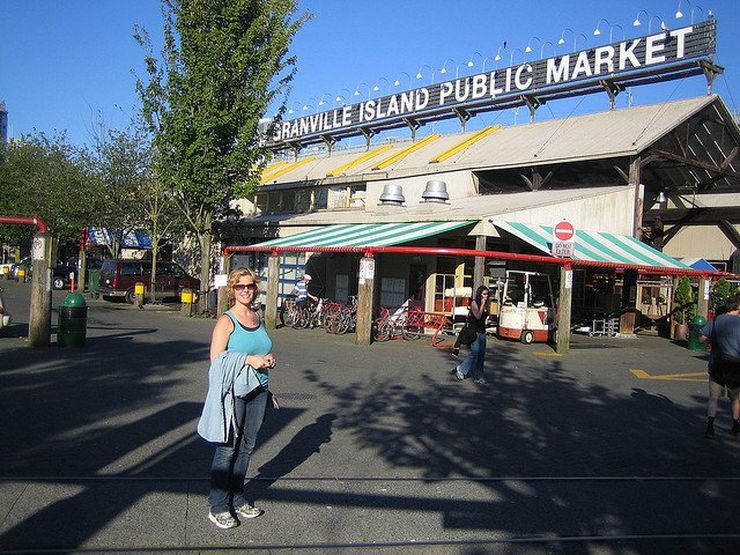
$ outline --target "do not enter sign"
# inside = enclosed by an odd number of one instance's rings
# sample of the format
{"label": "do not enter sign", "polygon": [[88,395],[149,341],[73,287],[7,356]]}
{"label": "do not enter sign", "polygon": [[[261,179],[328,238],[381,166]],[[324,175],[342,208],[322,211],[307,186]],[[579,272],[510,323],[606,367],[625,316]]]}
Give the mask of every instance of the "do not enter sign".
{"label": "do not enter sign", "polygon": [[573,258],[575,251],[575,231],[574,226],[569,222],[565,220],[557,222],[553,228],[553,239],[551,247],[551,255],[562,258]]}
{"label": "do not enter sign", "polygon": [[553,232],[554,236],[557,241],[569,241],[573,240],[575,232],[574,226],[569,222],[564,220],[557,223],[554,228]]}

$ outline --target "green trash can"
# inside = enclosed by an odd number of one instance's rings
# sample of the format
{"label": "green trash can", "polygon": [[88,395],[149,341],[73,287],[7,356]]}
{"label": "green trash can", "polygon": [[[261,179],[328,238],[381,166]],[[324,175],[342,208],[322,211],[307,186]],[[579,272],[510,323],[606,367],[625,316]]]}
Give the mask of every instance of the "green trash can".
{"label": "green trash can", "polygon": [[77,293],[68,293],[63,303],[59,308],[59,315],[57,335],[57,344],[61,347],[84,347],[86,339],[87,305],[82,294]]}
{"label": "green trash can", "polygon": [[100,287],[100,269],[98,268],[88,270],[88,291],[92,298],[96,299],[99,297]]}
{"label": "green trash can", "polygon": [[701,316],[695,316],[691,321],[689,327],[689,331],[688,348],[693,351],[706,351],[706,343],[702,343],[698,340],[701,336],[701,330],[706,323],[706,319]]}

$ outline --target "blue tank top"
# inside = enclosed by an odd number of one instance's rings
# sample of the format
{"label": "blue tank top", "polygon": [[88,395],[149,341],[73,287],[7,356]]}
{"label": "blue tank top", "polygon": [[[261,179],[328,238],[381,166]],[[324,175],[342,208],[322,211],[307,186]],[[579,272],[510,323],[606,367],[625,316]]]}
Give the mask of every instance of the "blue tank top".
{"label": "blue tank top", "polygon": [[[242,325],[230,310],[225,312],[233,322],[234,330],[229,337],[226,350],[239,352],[248,355],[253,355],[264,356],[271,352],[272,348],[272,342],[266,331],[264,324],[260,319],[259,325],[255,328],[248,328]],[[269,372],[265,369],[255,369],[258,378],[262,386],[267,388],[269,379]]]}

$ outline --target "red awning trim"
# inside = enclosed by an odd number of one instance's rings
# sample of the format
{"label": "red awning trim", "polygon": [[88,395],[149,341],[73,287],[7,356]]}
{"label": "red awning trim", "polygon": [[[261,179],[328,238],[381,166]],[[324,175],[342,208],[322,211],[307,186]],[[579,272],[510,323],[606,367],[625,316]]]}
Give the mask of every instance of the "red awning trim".
{"label": "red awning trim", "polygon": [[229,246],[224,249],[224,255],[228,256],[232,253],[239,252],[269,252],[274,255],[284,252],[318,252],[341,253],[355,253],[370,257],[378,253],[385,253],[448,256],[468,256],[489,258],[503,260],[514,260],[559,265],[567,268],[576,267],[605,268],[620,270],[636,270],[642,273],[654,275],[673,276],[722,277],[738,277],[734,274],[722,272],[710,272],[690,269],[672,268],[653,266],[621,264],[608,262],[585,260],[576,260],[537,255],[458,248],[430,247],[403,247],[399,246],[377,247],[328,247],[288,246],[284,247],[272,246]]}

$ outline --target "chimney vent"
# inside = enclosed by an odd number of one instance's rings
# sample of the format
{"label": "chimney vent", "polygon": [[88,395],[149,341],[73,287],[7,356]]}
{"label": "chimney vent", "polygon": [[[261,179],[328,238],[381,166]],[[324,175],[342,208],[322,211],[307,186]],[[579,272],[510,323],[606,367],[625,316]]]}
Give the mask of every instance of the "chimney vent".
{"label": "chimney vent", "polygon": [[383,187],[383,191],[379,198],[380,202],[379,205],[388,205],[401,206],[405,201],[401,185],[387,184]]}
{"label": "chimney vent", "polygon": [[447,187],[445,181],[431,180],[426,183],[425,191],[422,194],[422,203],[446,203],[449,199],[449,195],[447,191]]}

